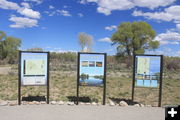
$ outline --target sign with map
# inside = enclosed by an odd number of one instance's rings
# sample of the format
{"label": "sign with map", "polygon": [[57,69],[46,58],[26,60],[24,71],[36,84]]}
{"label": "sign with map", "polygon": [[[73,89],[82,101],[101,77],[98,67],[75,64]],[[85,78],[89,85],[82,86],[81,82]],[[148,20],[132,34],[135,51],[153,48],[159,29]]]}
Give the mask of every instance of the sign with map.
{"label": "sign with map", "polygon": [[150,63],[149,65],[150,61],[150,59],[149,58],[145,58],[139,57],[138,60],[137,67],[138,65],[137,69],[137,73],[140,74],[145,74],[143,73],[149,74]]}
{"label": "sign with map", "polygon": [[24,64],[25,68],[24,73],[26,75],[43,75],[45,72],[45,60],[26,60],[24,61],[25,63]]}
{"label": "sign with map", "polygon": [[48,55],[47,53],[37,53],[25,52],[21,52],[21,85],[46,85],[47,83],[47,73]]}
{"label": "sign with map", "polygon": [[136,56],[135,61],[135,85],[139,87],[157,87],[159,86],[160,78],[161,61],[161,57],[159,56]]}
{"label": "sign with map", "polygon": [[99,86],[103,85],[104,81],[104,75],[105,57],[104,59],[105,55],[103,54],[94,54],[82,53],[84,54],[80,54],[79,63],[79,85],[86,86]]}

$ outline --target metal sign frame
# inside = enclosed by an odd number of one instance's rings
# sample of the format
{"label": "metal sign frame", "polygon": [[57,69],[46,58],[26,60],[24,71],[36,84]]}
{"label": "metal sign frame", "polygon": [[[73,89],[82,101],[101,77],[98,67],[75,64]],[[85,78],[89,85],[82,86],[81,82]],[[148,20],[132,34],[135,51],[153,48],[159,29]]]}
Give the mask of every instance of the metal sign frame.
{"label": "metal sign frame", "polygon": [[[79,78],[80,68],[80,56],[81,54],[85,54],[89,55],[87,54],[94,55],[104,55],[104,71],[103,86],[103,105],[105,105],[106,101],[106,66],[107,54],[105,53],[96,53],[82,52],[78,52],[78,56],[77,65],[78,65],[77,70],[77,99],[76,103],[78,106],[79,102],[79,86],[85,87],[83,86],[85,85],[80,85],[79,79],[80,77]],[[100,87],[98,86],[91,86],[94,87]]]}
{"label": "metal sign frame", "polygon": [[[18,81],[18,105],[21,105],[21,86],[46,86],[47,88],[47,100],[46,101],[48,105],[49,103],[49,57],[50,53],[49,52],[39,51],[19,51],[19,58],[18,73],[18,78],[19,76]],[[47,81],[46,85],[22,85],[21,82],[21,61],[22,53],[46,53],[47,55]]]}
{"label": "metal sign frame", "polygon": [[[160,57],[160,74],[159,85],[158,89],[159,87],[159,96],[158,103],[158,107],[161,107],[162,95],[162,81],[163,77],[162,79],[163,73],[163,55],[156,55],[142,54],[135,54],[133,58],[133,72],[132,87],[132,101],[134,101],[134,95],[135,89],[134,91],[135,87],[135,76],[136,62],[136,57],[139,56],[145,56],[145,57],[147,56],[152,57],[150,56],[155,57]],[[141,88],[143,87],[138,87]]]}

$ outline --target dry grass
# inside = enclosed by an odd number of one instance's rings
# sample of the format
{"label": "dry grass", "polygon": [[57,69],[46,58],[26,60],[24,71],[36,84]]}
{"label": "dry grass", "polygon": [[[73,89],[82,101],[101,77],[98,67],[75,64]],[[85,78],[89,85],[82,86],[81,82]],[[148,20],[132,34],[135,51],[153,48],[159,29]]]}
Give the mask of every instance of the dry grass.
{"label": "dry grass", "polygon": [[[51,71],[50,74],[50,100],[56,100],[56,101],[60,100],[69,101],[68,97],[71,96],[76,96],[76,72],[66,71]],[[131,73],[121,72],[108,72],[107,75],[107,92],[106,96],[108,100],[110,98],[122,100],[120,99],[127,99],[125,100],[131,99],[132,82]],[[179,95],[180,87],[180,80],[178,77],[178,72],[173,72],[163,80],[163,93],[162,104],[165,105],[175,105],[180,103],[180,93]],[[17,100],[18,86],[18,79],[17,72],[14,73],[16,74],[8,75],[0,75],[0,99],[5,100]],[[136,88],[135,91],[135,101],[145,104],[150,104],[154,106],[157,106],[158,98],[158,89],[152,88]],[[80,87],[80,96],[83,97],[88,97],[93,101],[98,102],[102,102],[103,87]],[[29,87],[22,87],[22,96],[37,96],[37,95],[41,96],[45,96],[46,94],[46,87],[41,86],[41,87],[36,86],[34,87],[27,86]],[[170,77],[172,76],[176,76],[177,77],[172,78]]]}

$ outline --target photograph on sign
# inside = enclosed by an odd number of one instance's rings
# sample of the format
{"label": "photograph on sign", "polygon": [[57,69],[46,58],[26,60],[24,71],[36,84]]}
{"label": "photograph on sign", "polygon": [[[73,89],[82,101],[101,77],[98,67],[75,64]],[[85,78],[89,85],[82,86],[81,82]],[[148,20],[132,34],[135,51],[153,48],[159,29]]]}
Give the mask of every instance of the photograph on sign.
{"label": "photograph on sign", "polygon": [[24,85],[46,85],[47,81],[47,63],[48,57],[47,53],[34,53],[22,52],[21,55],[21,84]]}
{"label": "photograph on sign", "polygon": [[136,56],[135,69],[135,85],[139,87],[157,87],[159,86],[160,78],[161,59],[161,57],[159,56]]}
{"label": "photograph on sign", "polygon": [[104,55],[102,54],[80,54],[79,63],[80,63],[79,66],[79,81],[80,85],[91,86],[99,86],[103,85],[104,75]]}

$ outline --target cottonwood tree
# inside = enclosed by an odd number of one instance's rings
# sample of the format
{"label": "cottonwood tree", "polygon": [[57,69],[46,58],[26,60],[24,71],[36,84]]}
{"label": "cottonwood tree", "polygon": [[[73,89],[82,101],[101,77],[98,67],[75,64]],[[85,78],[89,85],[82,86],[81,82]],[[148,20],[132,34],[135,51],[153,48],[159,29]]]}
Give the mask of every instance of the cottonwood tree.
{"label": "cottonwood tree", "polygon": [[78,39],[79,44],[81,47],[81,51],[84,52],[91,52],[92,50],[93,41],[93,37],[92,36],[87,34],[83,32],[81,32],[80,34],[79,32]]}
{"label": "cottonwood tree", "polygon": [[0,31],[0,60],[4,59],[3,58],[3,42],[6,38],[6,34],[2,31]]}
{"label": "cottonwood tree", "polygon": [[7,59],[9,63],[14,63],[17,58],[17,56],[18,50],[21,45],[21,39],[13,37],[14,36],[8,36],[2,31],[0,31],[0,59],[2,60]]}
{"label": "cottonwood tree", "polygon": [[117,44],[117,55],[122,56],[131,56],[134,54],[143,54],[147,48],[147,50],[153,50],[158,48],[159,46],[159,42],[154,40],[156,33],[148,23],[142,21],[140,22],[134,22],[132,23],[128,22],[124,22],[119,25],[117,31],[112,35],[111,39],[113,43],[113,45]]}

